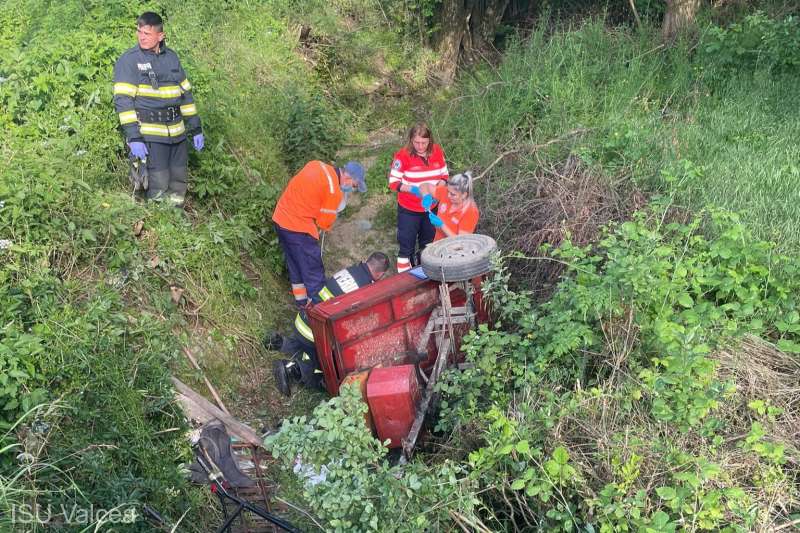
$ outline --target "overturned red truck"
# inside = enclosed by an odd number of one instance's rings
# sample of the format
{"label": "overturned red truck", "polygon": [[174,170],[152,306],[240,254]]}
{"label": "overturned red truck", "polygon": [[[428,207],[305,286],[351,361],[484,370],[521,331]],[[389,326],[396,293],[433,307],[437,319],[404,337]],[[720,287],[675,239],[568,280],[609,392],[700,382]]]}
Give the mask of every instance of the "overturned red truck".
{"label": "overturned red truck", "polygon": [[396,275],[326,301],[312,308],[308,315],[327,389],[331,395],[337,395],[341,384],[348,381],[358,382],[369,409],[369,422],[380,441],[389,440],[391,448],[403,447],[408,455],[415,444],[432,392],[432,386],[445,366],[457,363],[461,338],[471,327],[488,321],[488,312],[483,300],[481,283],[490,266],[489,256],[495,249],[494,240],[482,235],[462,235],[435,242],[423,252],[422,267]]}

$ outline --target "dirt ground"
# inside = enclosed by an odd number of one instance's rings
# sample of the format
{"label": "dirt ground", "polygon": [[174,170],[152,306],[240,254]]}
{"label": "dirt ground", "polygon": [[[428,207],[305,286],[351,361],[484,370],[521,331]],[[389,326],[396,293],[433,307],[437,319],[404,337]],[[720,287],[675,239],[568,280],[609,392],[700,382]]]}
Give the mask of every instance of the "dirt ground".
{"label": "dirt ground", "polygon": [[352,213],[347,213],[343,220],[338,221],[325,237],[323,253],[323,260],[328,275],[364,259],[371,253],[375,251],[381,251],[389,255],[390,262],[393,266],[397,250],[394,228],[384,228],[376,221],[378,212],[388,203],[394,204],[394,196],[379,193],[353,200],[352,205],[348,205],[347,210],[352,210]]}

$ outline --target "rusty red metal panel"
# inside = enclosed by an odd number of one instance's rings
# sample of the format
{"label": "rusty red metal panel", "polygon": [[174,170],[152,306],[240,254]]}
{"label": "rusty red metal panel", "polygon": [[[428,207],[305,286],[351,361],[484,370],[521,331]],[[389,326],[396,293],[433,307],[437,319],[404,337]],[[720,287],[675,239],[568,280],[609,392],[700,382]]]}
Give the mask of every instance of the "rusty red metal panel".
{"label": "rusty red metal panel", "polygon": [[336,319],[333,323],[333,333],[336,340],[340,343],[346,343],[354,339],[365,336],[378,329],[384,328],[395,321],[395,316],[393,312],[392,301],[379,302],[369,307],[360,308],[355,310],[350,314]]}
{"label": "rusty red metal panel", "polygon": [[391,366],[407,362],[408,344],[403,324],[395,324],[393,326],[366,336],[354,342],[342,346],[341,359],[344,373],[382,366]]}
{"label": "rusty red metal panel", "polygon": [[402,439],[407,436],[415,419],[420,398],[420,391],[414,365],[402,365],[386,368],[376,368],[372,370],[367,381],[367,401],[374,421],[378,439],[382,442],[389,438],[391,448],[396,448],[402,446]]}
{"label": "rusty red metal panel", "polygon": [[415,345],[431,311],[438,303],[437,283],[429,280],[421,280],[410,274],[404,273],[382,280],[353,292],[339,296],[315,306],[308,313],[310,324],[315,337],[318,356],[328,392],[333,395],[338,394],[339,383],[350,372],[378,366],[388,366],[406,362],[408,353],[415,350]]}
{"label": "rusty red metal panel", "polygon": [[[424,310],[418,316],[395,322],[388,327],[378,329],[352,342],[338,344],[341,348],[341,357],[337,358],[337,364],[345,374],[355,371],[382,366],[391,366],[412,363],[416,360],[416,346],[428,321],[430,310]],[[426,347],[427,355],[426,361],[434,362],[436,353],[435,344],[431,339]]]}
{"label": "rusty red metal panel", "polygon": [[391,301],[394,314],[397,320],[413,316],[430,309],[432,305],[438,304],[438,288],[436,283],[428,283],[417,287],[403,293],[401,297],[394,297]]}
{"label": "rusty red metal panel", "polygon": [[[348,373],[380,366],[393,366],[412,362],[417,343],[432,311],[439,303],[439,283],[428,280],[422,280],[408,273],[403,273],[385,279],[353,292],[336,297],[313,307],[308,314],[328,392],[332,395],[338,394],[339,385]],[[426,369],[435,359],[436,353],[435,342],[431,339],[427,347],[428,359],[420,364]],[[465,298],[464,291],[451,289],[451,300],[454,306],[463,305]],[[463,324],[455,328],[456,346],[460,345],[460,338],[467,329]],[[478,305],[478,322],[482,323],[488,320],[484,305]],[[475,302],[480,303],[479,277],[472,281],[476,289]]]}

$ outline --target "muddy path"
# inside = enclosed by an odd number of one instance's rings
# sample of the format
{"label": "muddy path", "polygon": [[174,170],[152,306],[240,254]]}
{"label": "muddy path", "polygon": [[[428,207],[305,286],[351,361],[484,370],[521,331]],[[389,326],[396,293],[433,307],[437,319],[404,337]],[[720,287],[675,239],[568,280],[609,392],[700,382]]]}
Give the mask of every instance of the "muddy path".
{"label": "muddy path", "polygon": [[[323,261],[327,275],[331,275],[338,270],[364,260],[371,252],[380,251],[385,253],[389,256],[391,268],[394,268],[397,251],[396,234],[396,194],[389,191],[385,182],[379,187],[372,185],[370,190],[364,195],[357,194],[353,196],[344,212],[340,216],[331,231],[326,234],[323,249]],[[360,158],[353,154],[354,158],[359,159],[367,171],[378,162],[374,148]],[[375,146],[395,142],[399,147],[402,141],[394,135],[383,133]],[[344,152],[340,154],[340,160],[346,160],[350,154]],[[388,168],[384,171],[388,174]]]}

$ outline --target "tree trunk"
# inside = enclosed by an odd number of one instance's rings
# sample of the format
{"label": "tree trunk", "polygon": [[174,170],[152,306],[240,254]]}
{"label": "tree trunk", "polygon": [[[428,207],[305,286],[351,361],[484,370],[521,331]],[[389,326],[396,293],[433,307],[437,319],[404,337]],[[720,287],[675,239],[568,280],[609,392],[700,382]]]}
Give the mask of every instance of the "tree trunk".
{"label": "tree trunk", "polygon": [[672,41],[678,33],[692,24],[700,5],[700,0],[666,0],[667,6],[662,27],[662,36],[665,41]]}
{"label": "tree trunk", "polygon": [[443,0],[441,14],[441,28],[438,38],[438,48],[440,65],[439,69],[441,81],[445,84],[450,84],[454,80],[466,30],[466,11],[463,0]]}
{"label": "tree trunk", "polygon": [[473,48],[477,51],[486,50],[493,47],[495,35],[509,4],[509,0],[485,0],[474,2],[471,11],[471,15],[469,21],[469,25],[472,31],[472,42]]}
{"label": "tree trunk", "polygon": [[447,84],[453,82],[459,61],[462,57],[471,62],[480,58],[480,52],[493,47],[495,34],[509,5],[509,0],[442,0],[440,15],[440,30],[436,41],[441,63],[439,68],[441,80]]}

